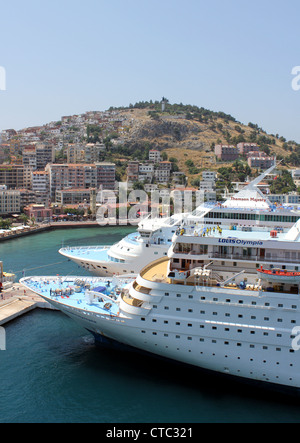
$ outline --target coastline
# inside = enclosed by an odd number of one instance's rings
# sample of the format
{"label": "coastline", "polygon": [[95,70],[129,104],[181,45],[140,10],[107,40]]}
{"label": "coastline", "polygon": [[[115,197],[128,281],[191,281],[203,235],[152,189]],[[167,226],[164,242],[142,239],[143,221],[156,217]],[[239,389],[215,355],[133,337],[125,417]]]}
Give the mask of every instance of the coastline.
{"label": "coastline", "polygon": [[[102,227],[102,225],[98,224],[97,221],[80,221],[72,222],[68,221],[64,222],[63,220],[59,222],[51,222],[47,224],[39,225],[35,227],[30,227],[21,231],[13,231],[6,233],[0,234],[0,242],[1,242],[39,233],[59,229],[72,229],[94,227]],[[112,227],[119,226],[116,220],[110,220],[104,227]],[[138,221],[135,221],[135,223],[128,221],[127,224],[122,223],[121,226],[134,226],[138,224]]]}

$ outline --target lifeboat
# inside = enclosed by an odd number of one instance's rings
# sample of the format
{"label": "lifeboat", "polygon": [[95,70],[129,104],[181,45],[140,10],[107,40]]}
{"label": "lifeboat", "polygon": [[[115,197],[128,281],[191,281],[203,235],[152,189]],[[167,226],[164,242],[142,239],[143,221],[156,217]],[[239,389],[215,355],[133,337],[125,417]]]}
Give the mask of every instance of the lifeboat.
{"label": "lifeboat", "polygon": [[300,272],[284,270],[282,269],[265,269],[261,268],[257,270],[257,272],[260,277],[261,278],[265,280],[272,281],[280,283],[292,283],[299,284],[300,282]]}

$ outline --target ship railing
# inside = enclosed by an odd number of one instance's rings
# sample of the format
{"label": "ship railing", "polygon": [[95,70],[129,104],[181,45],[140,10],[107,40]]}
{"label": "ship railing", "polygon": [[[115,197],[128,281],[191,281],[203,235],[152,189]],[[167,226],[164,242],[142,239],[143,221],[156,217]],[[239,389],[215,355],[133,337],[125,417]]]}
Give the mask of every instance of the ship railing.
{"label": "ship railing", "polygon": [[209,253],[207,257],[215,259],[218,258],[230,260],[240,260],[262,262],[289,263],[296,263],[299,261],[300,257],[294,257],[290,258],[284,257],[280,257],[276,254],[272,254],[266,255],[264,257],[257,255],[253,255],[231,254]]}
{"label": "ship railing", "polygon": [[65,250],[66,251],[70,251],[77,250],[75,251],[82,250],[95,250],[109,249],[111,248],[111,244],[110,246],[106,245],[97,245],[93,246],[68,246],[61,248],[61,251]]}

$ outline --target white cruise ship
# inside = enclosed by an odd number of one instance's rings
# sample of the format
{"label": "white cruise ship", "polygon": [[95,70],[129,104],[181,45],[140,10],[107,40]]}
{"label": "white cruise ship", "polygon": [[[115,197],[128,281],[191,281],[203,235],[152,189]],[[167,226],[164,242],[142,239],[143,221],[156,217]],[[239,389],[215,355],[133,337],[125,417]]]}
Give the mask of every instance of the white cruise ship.
{"label": "white cruise ship", "polygon": [[193,227],[186,226],[185,231],[179,230],[174,234],[172,247],[168,250],[168,257],[161,258],[146,266],[136,278],[118,277],[107,279],[96,277],[86,277],[80,280],[69,277],[29,277],[22,279],[21,283],[37,293],[92,333],[99,342],[126,346],[187,364],[250,381],[266,383],[273,388],[290,388],[295,392],[300,386],[300,297],[299,293],[300,277],[299,263],[300,257],[300,220],[291,228],[280,232],[264,227],[249,231],[238,228],[233,230],[226,226],[213,229],[205,225]]}
{"label": "white cruise ship", "polygon": [[191,214],[177,214],[167,218],[157,219],[145,219],[140,222],[137,231],[127,236],[119,242],[111,246],[64,247],[60,249],[59,253],[96,275],[101,276],[107,276],[138,273],[141,269],[154,259],[166,256],[174,233],[184,218],[186,223],[195,224],[203,221],[208,225],[242,225],[250,229],[255,226],[282,227],[290,227],[300,218],[300,211],[285,207],[272,205],[259,189],[258,185],[276,166],[274,165],[254,180],[240,192],[222,204],[211,203],[202,205]]}

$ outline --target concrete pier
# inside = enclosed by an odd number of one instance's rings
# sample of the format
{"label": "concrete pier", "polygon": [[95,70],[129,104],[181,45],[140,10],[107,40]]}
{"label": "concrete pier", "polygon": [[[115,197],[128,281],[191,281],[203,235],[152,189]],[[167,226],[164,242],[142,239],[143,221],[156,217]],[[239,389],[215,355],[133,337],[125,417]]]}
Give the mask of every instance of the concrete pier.
{"label": "concrete pier", "polygon": [[1,295],[2,295],[0,302],[0,326],[5,324],[37,308],[48,309],[54,309],[50,304],[34,293],[25,288],[21,285],[19,283],[15,283],[11,288],[3,291]]}

